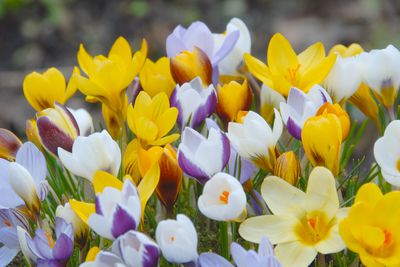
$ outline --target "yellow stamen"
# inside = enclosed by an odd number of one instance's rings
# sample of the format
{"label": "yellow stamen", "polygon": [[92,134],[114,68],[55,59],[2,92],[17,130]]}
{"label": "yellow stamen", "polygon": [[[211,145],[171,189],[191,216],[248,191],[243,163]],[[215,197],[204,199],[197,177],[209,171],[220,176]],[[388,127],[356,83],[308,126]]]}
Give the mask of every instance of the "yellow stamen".
{"label": "yellow stamen", "polygon": [[52,248],[53,248],[55,244],[55,243],[50,233],[46,231],[45,233],[44,233],[47,239],[48,243],[51,249]]}

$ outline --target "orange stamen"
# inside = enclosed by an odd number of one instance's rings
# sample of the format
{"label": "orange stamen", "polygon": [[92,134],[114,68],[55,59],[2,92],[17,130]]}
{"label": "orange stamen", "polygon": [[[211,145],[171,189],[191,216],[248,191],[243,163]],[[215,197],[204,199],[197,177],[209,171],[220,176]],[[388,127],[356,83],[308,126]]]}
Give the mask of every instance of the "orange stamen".
{"label": "orange stamen", "polygon": [[314,229],[316,228],[316,220],[314,218],[310,218],[308,221],[309,225]]}
{"label": "orange stamen", "polygon": [[297,74],[301,66],[301,64],[298,64],[296,68],[292,69],[294,68],[288,68],[289,78],[292,82],[294,81]]}
{"label": "orange stamen", "polygon": [[224,204],[228,204],[228,200],[229,196],[230,193],[227,191],[223,191],[219,197],[220,201],[224,203]]}
{"label": "orange stamen", "polygon": [[55,243],[50,233],[46,231],[45,234],[46,237],[49,245],[51,249],[52,248],[53,248],[55,244]]}
{"label": "orange stamen", "polygon": [[392,241],[392,236],[391,232],[387,231],[388,230],[384,230],[385,237],[384,244],[385,245],[389,245]]}

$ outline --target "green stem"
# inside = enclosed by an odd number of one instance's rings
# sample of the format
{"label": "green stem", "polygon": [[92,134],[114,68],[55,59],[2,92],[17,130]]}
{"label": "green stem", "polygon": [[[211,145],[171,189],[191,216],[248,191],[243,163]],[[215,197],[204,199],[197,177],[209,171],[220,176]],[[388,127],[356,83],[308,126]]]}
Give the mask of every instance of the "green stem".
{"label": "green stem", "polygon": [[222,251],[221,255],[227,259],[229,260],[229,251],[228,228],[228,223],[226,222],[221,222],[219,223],[220,237],[222,247]]}

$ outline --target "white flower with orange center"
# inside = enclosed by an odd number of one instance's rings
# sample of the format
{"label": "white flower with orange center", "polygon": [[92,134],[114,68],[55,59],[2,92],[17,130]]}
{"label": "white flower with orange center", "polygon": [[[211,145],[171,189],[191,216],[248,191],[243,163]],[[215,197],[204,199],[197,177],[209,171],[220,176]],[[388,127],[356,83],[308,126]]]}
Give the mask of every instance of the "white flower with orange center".
{"label": "white flower with orange center", "polygon": [[306,192],[304,192],[286,182],[282,179],[275,176],[270,176],[265,179],[261,189],[262,195],[273,215],[263,215],[247,219],[241,225],[239,231],[240,235],[245,239],[252,242],[259,243],[262,236],[268,237],[272,244],[277,244],[275,251],[276,256],[283,266],[308,266],[314,259],[318,253],[325,254],[335,253],[344,249],[345,245],[339,234],[338,229],[339,222],[347,213],[346,209],[339,209],[339,202],[334,177],[330,171],[323,167],[315,167],[311,173],[308,182],[308,186]]}

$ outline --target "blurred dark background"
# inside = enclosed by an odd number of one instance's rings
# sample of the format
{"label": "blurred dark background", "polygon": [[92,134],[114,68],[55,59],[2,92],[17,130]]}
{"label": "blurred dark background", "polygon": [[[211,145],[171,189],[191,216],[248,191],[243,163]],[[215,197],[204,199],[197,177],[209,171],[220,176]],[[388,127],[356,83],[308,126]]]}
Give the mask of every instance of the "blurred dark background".
{"label": "blurred dark background", "polygon": [[[327,50],[336,43],[350,44],[352,42],[360,42],[365,49],[382,48],[391,43],[398,46],[400,42],[400,0],[335,0],[300,0],[296,1],[282,0],[278,1],[266,0],[224,0],[220,1],[206,0],[176,0],[172,1],[150,0],[0,0],[0,126],[21,133],[24,129],[25,120],[33,116],[34,112],[24,98],[22,92],[22,82],[25,75],[32,71],[41,71],[52,66],[59,67],[68,78],[72,67],[77,64],[76,53],[80,43],[84,43],[91,54],[106,53],[116,38],[123,34],[137,49],[141,38],[145,37],[149,44],[150,58],[155,59],[165,54],[165,38],[178,23],[187,26],[195,20],[204,21],[213,32],[224,32],[226,23],[233,17],[240,17],[248,26],[252,35],[252,53],[264,59],[269,38],[275,32],[282,32],[291,42],[298,52],[315,41],[323,41]],[[83,97],[78,93],[68,104],[76,108],[83,105],[95,113],[100,108],[95,105],[87,105],[83,103]]]}

